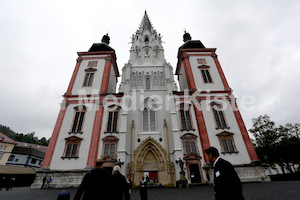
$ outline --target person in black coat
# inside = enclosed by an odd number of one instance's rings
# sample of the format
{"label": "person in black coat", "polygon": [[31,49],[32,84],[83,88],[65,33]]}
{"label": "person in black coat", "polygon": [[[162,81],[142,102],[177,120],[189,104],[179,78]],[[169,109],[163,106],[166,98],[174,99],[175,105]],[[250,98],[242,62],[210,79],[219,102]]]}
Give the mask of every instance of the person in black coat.
{"label": "person in black coat", "polygon": [[120,166],[116,165],[113,169],[113,174],[110,178],[110,198],[108,199],[115,200],[121,200],[126,199],[124,200],[129,200],[129,189],[127,181],[125,177],[120,172]]}
{"label": "person in black coat", "polygon": [[128,185],[129,193],[129,198],[130,200],[130,195],[132,191],[132,182],[129,175],[128,176],[127,174],[126,179]]}
{"label": "person in black coat", "polygon": [[45,175],[44,178],[42,180],[42,184],[41,189],[43,189],[46,182],[47,178]]}
{"label": "person in black coat", "polygon": [[210,147],[205,150],[205,152],[208,156],[209,162],[213,163],[214,169],[214,181],[215,199],[218,200],[223,199],[240,200],[244,200],[244,198],[242,192],[242,184],[238,176],[231,163],[221,158],[220,159],[219,153],[217,149],[213,147]]}
{"label": "person in black coat", "polygon": [[86,173],[78,189],[74,198],[74,200],[80,200],[82,196],[83,194],[83,196],[82,200],[104,200],[108,199],[108,195],[109,195],[108,191],[109,187],[109,176],[107,172],[102,168],[103,164],[103,160],[97,160],[96,163],[96,167],[91,170],[90,172]]}
{"label": "person in black coat", "polygon": [[147,200],[148,198],[147,191],[146,187],[147,189],[147,181],[146,183],[145,179],[143,175],[141,182],[140,180],[140,194],[141,200]]}

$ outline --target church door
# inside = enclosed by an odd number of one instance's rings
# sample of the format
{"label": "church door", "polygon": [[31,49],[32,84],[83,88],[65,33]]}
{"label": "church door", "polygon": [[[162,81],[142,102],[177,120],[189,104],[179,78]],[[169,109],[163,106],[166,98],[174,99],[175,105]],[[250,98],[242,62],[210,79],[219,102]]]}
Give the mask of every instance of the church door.
{"label": "church door", "polygon": [[155,179],[155,183],[154,184],[158,183],[158,180],[157,171],[153,171],[149,172],[149,179],[154,181]]}
{"label": "church door", "polygon": [[198,164],[190,164],[189,166],[190,174],[191,182],[194,183],[201,183],[201,177]]}

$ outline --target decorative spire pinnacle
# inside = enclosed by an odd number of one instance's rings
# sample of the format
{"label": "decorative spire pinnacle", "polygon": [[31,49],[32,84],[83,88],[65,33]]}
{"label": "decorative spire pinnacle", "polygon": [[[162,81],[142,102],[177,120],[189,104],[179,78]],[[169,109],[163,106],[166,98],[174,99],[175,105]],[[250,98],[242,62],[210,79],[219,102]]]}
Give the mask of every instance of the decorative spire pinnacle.
{"label": "decorative spire pinnacle", "polygon": [[146,29],[151,30],[152,26],[151,22],[147,14],[147,12],[145,9],[145,13],[141,23],[140,28],[144,29],[148,28]]}

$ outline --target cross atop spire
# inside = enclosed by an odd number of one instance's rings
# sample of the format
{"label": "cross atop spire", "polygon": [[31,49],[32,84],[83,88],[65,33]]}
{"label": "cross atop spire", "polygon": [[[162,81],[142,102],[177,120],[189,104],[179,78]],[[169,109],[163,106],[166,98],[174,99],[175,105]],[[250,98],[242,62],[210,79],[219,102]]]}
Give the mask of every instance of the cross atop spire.
{"label": "cross atop spire", "polygon": [[152,27],[153,29],[152,24],[147,14],[147,13],[146,9],[145,12],[144,16],[140,25],[140,29],[143,30],[143,29],[147,29],[151,31]]}

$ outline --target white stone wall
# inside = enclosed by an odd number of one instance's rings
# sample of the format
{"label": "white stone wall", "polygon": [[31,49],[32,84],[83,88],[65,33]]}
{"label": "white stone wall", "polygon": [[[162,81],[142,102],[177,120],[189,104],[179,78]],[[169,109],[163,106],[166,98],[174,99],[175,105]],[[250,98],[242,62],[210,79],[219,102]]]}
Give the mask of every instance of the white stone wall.
{"label": "white stone wall", "polygon": [[105,64],[105,59],[94,59],[91,61],[98,61],[97,67],[93,67],[97,70],[94,75],[93,80],[92,87],[84,87],[83,85],[86,73],[85,70],[88,69],[88,62],[92,60],[82,60],[79,68],[78,73],[76,77],[72,91],[72,94],[78,94],[79,92],[80,91],[84,89],[84,90],[86,94],[90,94],[94,92],[92,91],[95,90],[99,91],[101,86],[103,73]]}
{"label": "white stone wall", "polygon": [[[236,165],[238,166],[234,166],[234,168],[238,175],[242,183],[243,182],[267,182],[271,181],[270,177],[266,175],[265,175],[263,167],[259,166],[251,165],[241,165],[243,166]],[[207,168],[206,166],[206,169],[208,169],[209,174],[212,184],[214,181],[214,169],[211,167]],[[207,178],[206,175],[205,177]]]}
{"label": "white stone wall", "polygon": [[183,64],[183,61],[180,68],[180,75],[178,76],[179,78],[180,91],[184,91],[184,90],[188,89],[188,85],[185,71]]}
{"label": "white stone wall", "polygon": [[53,178],[52,179],[48,187],[47,185],[46,188],[62,188],[79,187],[80,184],[84,176],[87,171],[86,170],[62,171],[46,171],[40,170],[42,171],[38,171],[34,182],[30,187],[36,189],[41,188],[44,176]]}
{"label": "white stone wall", "polygon": [[74,108],[80,104],[70,104],[67,109],[60,131],[57,141],[52,160],[50,167],[51,170],[64,170],[79,169],[83,169],[86,167],[89,150],[94,121],[95,115],[95,109],[91,109],[92,105],[87,105],[87,112],[86,112],[82,131],[84,132],[81,134],[76,134],[77,137],[83,138],[80,145],[79,154],[79,158],[75,159],[74,158],[70,159],[67,158],[65,159],[60,158],[63,156],[66,141],[64,139],[71,136],[75,134],[68,134],[71,130],[74,116],[75,112]]}
{"label": "white stone wall", "polygon": [[[217,91],[224,90],[224,87],[220,76],[215,63],[212,57],[210,56],[190,56],[189,59],[191,66],[195,82],[196,86],[196,88],[200,89],[203,91],[209,90],[213,91]],[[201,59],[199,58],[203,58],[206,60],[207,64],[204,64],[210,66],[209,70],[211,78],[213,82],[211,83],[204,83],[203,76],[202,78],[201,70],[197,67],[203,64],[197,64],[197,59]],[[195,54],[197,54],[196,51]]]}
{"label": "white stone wall", "polygon": [[219,151],[221,153],[221,148],[220,143],[218,139],[217,134],[222,132],[225,131],[230,132],[234,134],[233,136],[234,140],[238,153],[226,154],[225,155],[221,154],[221,157],[229,161],[233,164],[248,164],[251,162],[243,139],[238,125],[232,109],[229,101],[227,100],[221,102],[225,103],[223,104],[223,108],[227,107],[223,112],[225,116],[227,123],[227,125],[231,128],[229,129],[220,129],[216,130],[216,126],[213,112],[209,104],[209,103],[213,101],[208,100],[208,101],[205,100],[201,101],[201,105],[206,126],[209,139],[210,143],[210,145],[216,147]]}
{"label": "white stone wall", "polygon": [[116,77],[117,79],[114,69],[113,64],[112,64],[110,72],[109,82],[108,89],[108,93],[115,93],[116,91],[116,83],[117,85]]}

